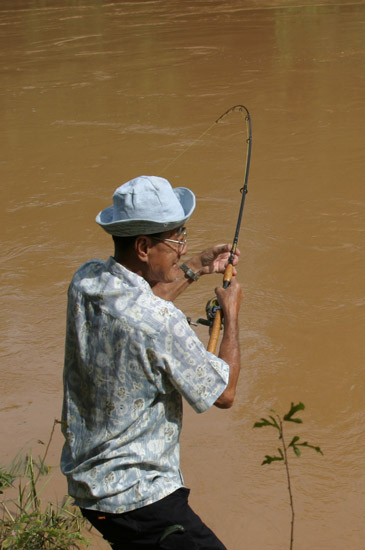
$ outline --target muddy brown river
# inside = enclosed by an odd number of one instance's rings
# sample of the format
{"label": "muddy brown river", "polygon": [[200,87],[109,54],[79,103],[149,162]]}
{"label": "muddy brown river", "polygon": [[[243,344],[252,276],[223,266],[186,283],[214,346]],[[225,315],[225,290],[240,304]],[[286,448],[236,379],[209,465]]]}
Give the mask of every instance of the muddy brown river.
{"label": "muddy brown river", "polygon": [[[110,239],[93,221],[98,211],[109,205],[114,188],[140,174],[164,175],[175,186],[189,186],[197,195],[198,205],[188,227],[191,254],[215,242],[231,242],[234,233],[245,167],[246,127],[241,112],[230,113],[218,125],[213,122],[232,105],[245,104],[252,117],[253,141],[250,176],[239,244],[241,255],[238,276],[246,293],[240,315],[242,370],[236,404],[230,411],[212,410],[198,416],[186,406],[182,443],[182,466],[186,483],[192,489],[191,504],[231,550],[273,550],[289,548],[290,514],[285,472],[280,464],[260,466],[265,454],[274,453],[279,444],[273,429],[252,430],[253,423],[272,409],[285,414],[292,402],[306,404],[302,426],[288,425],[289,433],[322,447],[323,456],[305,448],[301,458],[290,457],[296,517],[295,550],[365,549],[365,380],[364,241],[365,3],[348,1],[240,0],[142,0],[136,1],[2,0],[0,7],[0,94],[1,134],[0,176],[2,189],[1,238],[1,464],[7,464],[20,449],[43,452],[38,440],[46,441],[55,418],[60,418],[66,295],[69,279],[80,264],[91,258],[107,258],[112,252]],[[204,316],[205,304],[222,278],[211,275],[194,284],[176,303],[193,319]],[[48,456],[54,476],[46,491],[49,498],[61,500],[67,487],[57,468],[62,440],[58,429]],[[94,533],[90,550],[107,548]],[[195,329],[205,343],[208,338],[205,327]]]}

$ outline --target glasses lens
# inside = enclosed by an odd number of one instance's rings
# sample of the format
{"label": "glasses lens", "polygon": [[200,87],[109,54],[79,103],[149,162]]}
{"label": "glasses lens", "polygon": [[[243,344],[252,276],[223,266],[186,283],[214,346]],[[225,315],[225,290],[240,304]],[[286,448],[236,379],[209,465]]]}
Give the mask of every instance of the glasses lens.
{"label": "glasses lens", "polygon": [[177,248],[178,252],[181,252],[183,250],[187,243],[187,238],[186,231],[184,231],[183,234],[183,239],[179,240],[172,239],[166,238],[168,239],[164,239],[157,237],[151,237],[155,240],[162,242],[169,243],[173,243],[174,245],[178,244]]}

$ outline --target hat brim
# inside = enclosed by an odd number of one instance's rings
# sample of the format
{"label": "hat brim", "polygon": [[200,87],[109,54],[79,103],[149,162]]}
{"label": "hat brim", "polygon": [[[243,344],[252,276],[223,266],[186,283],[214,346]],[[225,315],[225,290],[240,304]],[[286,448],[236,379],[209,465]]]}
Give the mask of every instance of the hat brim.
{"label": "hat brim", "polygon": [[111,206],[101,211],[96,217],[95,221],[108,233],[115,236],[133,236],[147,234],[145,235],[168,231],[184,225],[192,215],[196,205],[196,201],[194,193],[188,188],[181,187],[172,189],[181,205],[184,212],[184,217],[180,219],[170,220],[161,220],[154,218],[151,212],[151,219],[136,219],[130,218],[123,220],[113,221],[114,206]]}

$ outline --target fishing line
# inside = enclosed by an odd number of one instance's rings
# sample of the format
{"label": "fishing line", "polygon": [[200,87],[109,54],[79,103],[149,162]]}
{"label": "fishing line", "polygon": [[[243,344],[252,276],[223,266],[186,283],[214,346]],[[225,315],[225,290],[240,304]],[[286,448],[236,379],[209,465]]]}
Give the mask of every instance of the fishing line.
{"label": "fishing line", "polygon": [[[237,223],[230,254],[223,278],[223,289],[229,286],[233,276],[233,268],[234,258],[236,254],[246,195],[248,191],[247,188],[251,157],[252,139],[252,127],[250,114],[247,108],[243,105],[238,104],[232,107],[227,110],[220,116],[197,138],[176,157],[167,164],[161,173],[164,172],[179,159],[210,131],[216,125],[232,112],[239,112],[245,117],[247,137],[246,142],[247,147],[246,156],[246,160],[243,186],[240,190],[242,196],[239,210]],[[197,323],[205,324],[210,326],[210,338],[207,349],[211,352],[215,353],[220,331],[222,326],[222,312],[215,297],[214,299],[209,301],[206,307],[207,319],[198,319]]]}
{"label": "fishing line", "polygon": [[[250,114],[247,108],[243,105],[235,105],[222,114],[215,122],[218,123],[227,115],[232,112],[238,111],[244,114],[246,123],[247,135],[248,136],[246,142],[247,146],[245,171],[243,188],[239,189],[242,195],[236,228],[228,263],[223,278],[223,289],[229,286],[233,276],[233,263],[236,252],[244,207],[245,199],[247,192],[248,178],[251,158],[252,138],[252,127]],[[207,348],[211,353],[215,353],[218,342],[220,332],[222,325],[222,312],[216,298],[209,301],[206,307],[207,320],[199,319],[197,323],[208,324],[211,328],[209,342]]]}
{"label": "fishing line", "polygon": [[[243,212],[246,195],[248,191],[247,187],[248,183],[248,178],[251,158],[252,138],[252,126],[250,114],[247,108],[243,105],[237,105],[230,108],[217,119],[216,124],[231,112],[238,111],[242,113],[245,118],[246,123],[247,135],[248,136],[246,142],[247,146],[244,184],[240,191],[242,193],[242,197],[239,211],[237,224],[232,246],[232,248],[229,260],[229,264],[233,264],[233,260],[236,252]],[[230,284],[224,281],[223,286],[225,289]]]}
{"label": "fishing line", "polygon": [[[231,253],[228,262],[233,265],[233,260],[236,252],[244,205],[245,200],[245,196],[247,193],[247,187],[251,156],[252,136],[252,129],[250,113],[244,105],[238,104],[228,109],[220,116],[197,138],[178,155],[168,163],[162,171],[163,173],[180,158],[199,141],[216,125],[226,117],[230,113],[235,112],[239,112],[244,116],[246,123],[247,138],[246,142],[247,146],[246,160],[244,184],[240,191],[242,193],[242,197],[235,234],[232,245]],[[224,281],[225,289],[229,284],[229,282]]]}
{"label": "fishing line", "polygon": [[231,112],[238,111],[242,113],[245,112],[247,113],[245,118],[249,117],[249,113],[245,106],[241,105],[235,105],[226,111],[219,117],[190,144],[185,148],[174,158],[169,162],[165,166],[160,172],[160,174],[164,174],[167,170],[169,168],[176,162],[193,147],[195,146],[197,142],[201,140],[206,134],[210,132],[212,128],[218,124],[223,118]]}
{"label": "fishing line", "polygon": [[178,155],[171,161],[166,165],[160,173],[164,174],[168,168],[172,165],[190,149],[200,140],[213,128],[217,121],[216,121],[208,127],[204,132],[189,145]]}

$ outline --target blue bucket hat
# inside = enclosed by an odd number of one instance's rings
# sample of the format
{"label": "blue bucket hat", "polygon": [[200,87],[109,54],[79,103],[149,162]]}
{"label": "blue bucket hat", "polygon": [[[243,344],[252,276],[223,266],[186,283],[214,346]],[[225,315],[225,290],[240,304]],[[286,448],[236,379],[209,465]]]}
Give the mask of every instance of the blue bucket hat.
{"label": "blue bucket hat", "polygon": [[157,233],[171,230],[181,226],[189,219],[195,209],[196,201],[194,193],[185,187],[172,188],[169,182],[164,178],[153,176],[140,176],[120,186],[113,194],[113,205],[101,211],[96,218],[96,222],[108,233],[115,236],[131,236]]}

